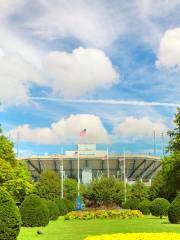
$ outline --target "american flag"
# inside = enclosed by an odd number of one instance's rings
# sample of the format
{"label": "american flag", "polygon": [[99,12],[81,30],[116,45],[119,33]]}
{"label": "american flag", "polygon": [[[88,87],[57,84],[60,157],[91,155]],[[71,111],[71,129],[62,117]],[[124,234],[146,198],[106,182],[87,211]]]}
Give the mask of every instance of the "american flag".
{"label": "american flag", "polygon": [[85,130],[84,128],[81,132],[80,130],[80,136],[85,136],[87,132],[86,128]]}

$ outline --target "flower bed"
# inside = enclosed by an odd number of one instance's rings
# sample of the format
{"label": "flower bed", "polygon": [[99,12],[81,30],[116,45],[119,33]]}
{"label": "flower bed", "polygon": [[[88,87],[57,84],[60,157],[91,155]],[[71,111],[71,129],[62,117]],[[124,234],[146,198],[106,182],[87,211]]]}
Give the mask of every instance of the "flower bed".
{"label": "flower bed", "polygon": [[116,218],[120,219],[137,218],[142,218],[143,216],[143,214],[138,210],[96,210],[94,211],[75,211],[71,212],[66,215],[65,215],[64,219],[67,220],[72,220],[77,219],[81,220],[98,219],[116,219]]}
{"label": "flower bed", "polygon": [[85,240],[180,240],[180,234],[172,233],[127,233],[125,234],[115,234],[109,235],[91,236],[84,239]]}

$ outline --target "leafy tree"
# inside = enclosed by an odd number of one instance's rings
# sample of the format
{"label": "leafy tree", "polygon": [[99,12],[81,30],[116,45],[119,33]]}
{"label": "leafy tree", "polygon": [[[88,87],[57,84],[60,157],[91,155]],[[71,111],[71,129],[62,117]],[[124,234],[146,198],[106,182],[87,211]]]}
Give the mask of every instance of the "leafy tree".
{"label": "leafy tree", "polygon": [[113,177],[109,178],[103,177],[96,179],[89,184],[86,189],[84,189],[82,193],[84,201],[85,201],[86,205],[91,206],[97,206],[106,205],[106,206],[115,204],[117,205],[121,205],[124,197],[124,186],[122,182],[117,179]]}
{"label": "leafy tree", "polygon": [[165,179],[163,175],[163,171],[162,170],[157,173],[157,174],[152,180],[151,186],[149,190],[149,197],[151,200],[155,200],[154,199],[159,197],[166,198],[167,198],[168,193],[166,185]]}
{"label": "leafy tree", "polygon": [[130,198],[136,200],[140,202],[143,201],[143,200],[148,198],[148,189],[144,184],[144,183],[139,180],[137,181],[136,181],[134,185],[132,185],[130,193]]}
{"label": "leafy tree", "polygon": [[180,108],[177,109],[177,114],[175,116],[174,122],[176,126],[173,130],[168,131],[168,134],[170,138],[169,145],[167,149],[168,151],[173,152],[179,152],[180,150]]}
{"label": "leafy tree", "polygon": [[138,208],[142,213],[146,215],[149,214],[150,214],[150,208],[151,202],[147,199],[146,199],[141,202],[140,203],[138,207]]}
{"label": "leafy tree", "polygon": [[9,141],[9,139],[2,134],[0,136],[0,155],[1,159],[5,160],[11,164],[12,165],[14,165],[16,161],[16,157],[13,149],[13,143]]}
{"label": "leafy tree", "polygon": [[41,198],[50,199],[48,200],[53,200],[59,197],[61,193],[61,185],[60,178],[56,172],[54,171],[46,170],[48,171],[44,171],[41,175],[40,178],[35,187],[35,191]]}

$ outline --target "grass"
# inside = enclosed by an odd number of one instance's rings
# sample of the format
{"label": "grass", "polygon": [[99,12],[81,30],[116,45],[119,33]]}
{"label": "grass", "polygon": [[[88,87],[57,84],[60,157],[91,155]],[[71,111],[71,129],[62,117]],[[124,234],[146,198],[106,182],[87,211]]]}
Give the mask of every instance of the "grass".
{"label": "grass", "polygon": [[[50,222],[48,226],[44,228],[22,228],[19,236],[17,240],[77,240],[83,240],[86,236],[91,235],[118,233],[137,232],[173,232],[180,233],[180,228],[179,224],[169,224],[167,218],[161,219],[156,218],[149,216],[142,219],[138,219],[116,220],[101,220],[101,219],[81,221],[80,220],[64,221],[62,217],[55,221]],[[43,230],[44,234],[42,235],[37,235],[37,230]]]}

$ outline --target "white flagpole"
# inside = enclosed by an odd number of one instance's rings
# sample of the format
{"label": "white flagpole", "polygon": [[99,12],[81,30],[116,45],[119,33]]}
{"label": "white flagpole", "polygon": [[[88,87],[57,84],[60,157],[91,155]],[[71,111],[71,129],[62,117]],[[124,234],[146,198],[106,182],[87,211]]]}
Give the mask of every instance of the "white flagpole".
{"label": "white flagpole", "polygon": [[[64,179],[63,172],[64,174],[63,165],[63,155],[61,158],[61,197],[63,200],[64,194],[63,195],[64,190]],[[61,156],[63,154],[63,150],[61,148]]]}
{"label": "white flagpole", "polygon": [[124,173],[124,200],[126,203],[126,171],[125,160],[126,156],[125,153],[125,149],[124,152],[124,169],[123,167]]}
{"label": "white flagpole", "polygon": [[109,179],[109,174],[110,176],[109,171],[109,155],[108,146],[107,149],[107,155],[106,153],[107,157],[107,176]]}
{"label": "white flagpole", "polygon": [[79,163],[79,144],[78,146],[78,196],[80,196],[80,175],[79,166],[80,168]]}

